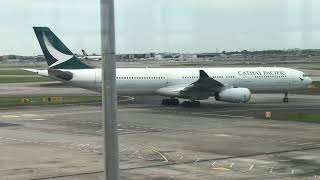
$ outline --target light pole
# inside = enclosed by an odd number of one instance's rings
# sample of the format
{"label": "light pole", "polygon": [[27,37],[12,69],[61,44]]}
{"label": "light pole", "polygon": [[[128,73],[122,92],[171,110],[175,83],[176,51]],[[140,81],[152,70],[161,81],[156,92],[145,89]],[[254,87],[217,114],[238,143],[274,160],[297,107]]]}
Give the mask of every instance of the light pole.
{"label": "light pole", "polygon": [[104,176],[106,180],[119,180],[119,150],[117,128],[117,103],[116,80],[115,50],[115,36],[114,13],[114,0],[100,0],[101,20],[101,44],[102,66],[102,97],[103,117],[104,139]]}

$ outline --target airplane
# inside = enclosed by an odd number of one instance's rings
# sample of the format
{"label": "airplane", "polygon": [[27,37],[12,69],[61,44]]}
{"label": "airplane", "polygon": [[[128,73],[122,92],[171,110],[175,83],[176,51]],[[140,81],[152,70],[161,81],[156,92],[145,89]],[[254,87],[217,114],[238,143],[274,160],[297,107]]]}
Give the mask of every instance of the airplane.
{"label": "airplane", "polygon": [[[200,106],[200,100],[205,100],[214,97],[216,101],[220,101],[232,103],[246,103],[250,101],[251,93],[284,93],[283,101],[288,103],[288,92],[298,90],[302,90],[312,83],[312,79],[302,72],[294,69],[278,67],[244,67],[210,68],[207,67],[203,68],[117,68],[116,73],[117,95],[158,95],[167,97],[161,101],[163,106],[179,106],[179,99],[186,99],[180,104],[184,107],[195,107]],[[35,72],[41,76],[48,76],[53,79],[61,81],[68,85],[101,92],[102,86],[102,73],[101,69],[94,68],[80,61],[54,33],[47,27],[33,27],[37,38],[46,60],[49,68],[45,70],[27,69],[29,71]]]}
{"label": "airplane", "polygon": [[82,58],[88,60],[100,61],[102,58],[100,55],[88,55],[84,49],[81,49],[81,50],[83,54],[83,56],[79,58],[81,59]]}

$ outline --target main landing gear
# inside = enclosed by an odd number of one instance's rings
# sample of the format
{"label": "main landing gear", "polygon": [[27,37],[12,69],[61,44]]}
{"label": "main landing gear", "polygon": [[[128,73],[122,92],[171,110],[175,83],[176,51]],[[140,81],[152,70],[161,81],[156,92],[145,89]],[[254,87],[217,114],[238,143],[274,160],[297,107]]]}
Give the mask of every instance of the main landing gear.
{"label": "main landing gear", "polygon": [[285,92],[285,95],[283,99],[283,102],[287,103],[289,100],[287,96],[288,96],[288,92]]}
{"label": "main landing gear", "polygon": [[[171,99],[163,99],[162,101],[162,105],[167,106],[179,106],[179,100],[174,98],[169,98]],[[200,102],[198,101],[184,101],[181,105],[184,107],[198,107],[200,106]]]}
{"label": "main landing gear", "polygon": [[174,98],[170,98],[172,99],[163,99],[162,101],[162,105],[166,106],[170,106],[170,105],[174,106],[178,106],[179,104],[179,100]]}
{"label": "main landing gear", "polygon": [[200,102],[198,101],[184,101],[182,104],[183,107],[199,107],[200,106]]}

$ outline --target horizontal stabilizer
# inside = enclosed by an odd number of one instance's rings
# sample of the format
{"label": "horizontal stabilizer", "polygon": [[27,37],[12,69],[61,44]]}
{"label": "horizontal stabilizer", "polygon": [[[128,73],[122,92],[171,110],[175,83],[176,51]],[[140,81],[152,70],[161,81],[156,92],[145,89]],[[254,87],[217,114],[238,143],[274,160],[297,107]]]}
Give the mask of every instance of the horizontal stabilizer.
{"label": "horizontal stabilizer", "polygon": [[22,69],[26,71],[31,72],[37,73],[39,71],[36,69]]}
{"label": "horizontal stabilizer", "polygon": [[49,76],[48,71],[49,70],[44,70],[30,69],[23,69],[23,70],[35,73],[40,76],[47,77]]}

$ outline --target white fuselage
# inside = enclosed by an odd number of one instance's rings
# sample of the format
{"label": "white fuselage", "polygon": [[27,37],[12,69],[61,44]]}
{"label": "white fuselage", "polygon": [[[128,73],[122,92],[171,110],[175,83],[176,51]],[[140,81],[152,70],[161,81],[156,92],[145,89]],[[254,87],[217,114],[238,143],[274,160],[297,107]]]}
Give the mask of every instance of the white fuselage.
{"label": "white fuselage", "polygon": [[102,57],[100,56],[84,56],[83,59],[90,60],[98,61],[101,60]]}
{"label": "white fuselage", "polygon": [[[248,88],[253,93],[270,93],[285,92],[304,89],[313,81],[302,72],[294,69],[273,67],[256,67],[252,68],[248,68],[117,68],[116,78],[117,88],[117,93],[120,95],[138,95],[155,94],[158,89],[170,86],[191,84],[199,79],[199,70],[203,70],[212,78],[227,86]],[[97,91],[101,91],[102,84],[101,79],[101,69],[90,69],[70,70],[64,69],[61,71],[68,71],[73,73],[73,80],[65,82],[71,85]]]}

